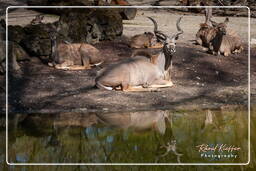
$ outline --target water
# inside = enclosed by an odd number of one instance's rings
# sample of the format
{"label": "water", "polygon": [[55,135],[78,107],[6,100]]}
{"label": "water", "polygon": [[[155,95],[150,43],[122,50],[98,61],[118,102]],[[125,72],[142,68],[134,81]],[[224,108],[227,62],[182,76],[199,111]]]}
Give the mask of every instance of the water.
{"label": "water", "polygon": [[[69,113],[54,115],[24,115],[18,114],[10,116],[9,128],[8,155],[9,162],[14,163],[246,163],[248,160],[248,117],[246,109],[237,108],[237,109],[217,111],[206,110],[173,112],[169,111],[152,111],[121,113],[91,114],[85,114]],[[216,147],[216,149],[203,152],[199,152],[199,145],[211,147]],[[4,162],[4,152],[1,147],[0,156],[0,162]],[[230,147],[234,149],[226,152],[223,147]],[[4,129],[1,129],[0,136],[4,138]]]}

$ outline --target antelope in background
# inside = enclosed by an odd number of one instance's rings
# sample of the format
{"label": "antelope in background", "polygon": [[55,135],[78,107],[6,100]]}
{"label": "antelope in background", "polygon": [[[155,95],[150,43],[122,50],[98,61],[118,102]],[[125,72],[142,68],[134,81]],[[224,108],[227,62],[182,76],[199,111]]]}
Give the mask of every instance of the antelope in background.
{"label": "antelope in background", "polygon": [[243,49],[242,42],[240,37],[234,36],[227,34],[227,24],[229,21],[229,20],[227,17],[223,23],[217,23],[211,20],[211,22],[215,30],[215,35],[213,39],[212,39],[210,43],[210,47],[209,47],[213,54],[224,54],[224,56],[228,56],[232,53],[241,53],[241,52]]}
{"label": "antelope in background", "polygon": [[175,53],[176,49],[176,44],[175,42],[183,32],[179,25],[182,17],[177,20],[176,25],[178,32],[171,37],[170,37],[163,33],[161,33],[162,39],[164,45],[160,53],[156,55],[152,55],[145,52],[138,52],[131,58],[122,61],[114,65],[111,65],[103,70],[95,79],[96,85],[99,88],[110,90],[115,90],[120,89],[123,91],[144,91],[144,88],[154,88],[169,87],[173,86],[173,84],[168,73],[170,73],[172,57],[173,53]]}
{"label": "antelope in background", "polygon": [[70,43],[66,41],[64,42],[58,43],[57,41],[57,37],[59,29],[59,26],[57,26],[57,31],[58,32],[54,31],[50,33],[51,43],[51,58],[54,62],[48,63],[49,66],[53,66],[57,69],[70,70],[76,70],[91,69],[92,66],[100,65],[103,62],[102,55],[98,49],[91,45],[86,43]]}
{"label": "antelope in background", "polygon": [[131,38],[130,47],[133,48],[148,48],[155,44],[156,40],[155,42],[155,35],[151,32],[145,32],[144,34],[140,34],[136,35]]}
{"label": "antelope in background", "polygon": [[153,22],[154,26],[154,33],[150,32],[146,32],[143,34],[139,34],[132,37],[131,40],[130,47],[135,48],[162,48],[163,46],[163,44],[159,41],[158,36],[159,38],[159,34],[157,34],[161,31],[158,31],[158,27],[156,22],[153,18],[149,17],[146,18],[148,18]]}
{"label": "antelope in background", "polygon": [[242,43],[240,36],[233,30],[227,28],[228,19],[227,19],[222,23],[217,23],[211,20],[212,16],[212,9],[210,8],[206,8],[205,13],[205,23],[200,24],[200,28],[196,35],[196,43],[201,45],[205,47],[204,50],[209,51],[210,51],[214,54],[218,53],[219,54],[224,54],[224,56],[227,56],[232,53],[239,53],[243,50]]}

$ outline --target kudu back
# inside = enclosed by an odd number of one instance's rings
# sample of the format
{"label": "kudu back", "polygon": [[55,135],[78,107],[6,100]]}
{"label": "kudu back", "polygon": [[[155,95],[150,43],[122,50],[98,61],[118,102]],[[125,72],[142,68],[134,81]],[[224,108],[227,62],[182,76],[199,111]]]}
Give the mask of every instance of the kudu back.
{"label": "kudu back", "polygon": [[[171,37],[170,37],[163,33],[161,33],[161,37],[164,45],[160,53],[154,56],[145,52],[138,52],[130,58],[124,60],[116,64],[110,66],[106,68],[96,77],[95,81],[98,88],[109,90],[113,90],[120,89],[124,91],[143,91],[143,87],[152,88],[169,87],[173,85],[171,81],[165,78],[166,73],[170,70],[171,66],[172,55],[176,50],[176,44],[175,42],[183,32],[179,25],[182,17],[177,20],[176,25],[178,32]],[[135,87],[139,85],[141,87]]]}
{"label": "kudu back", "polygon": [[98,49],[91,45],[86,43],[70,43],[66,41],[57,41],[58,31],[59,29],[57,25],[57,31],[55,30],[50,33],[51,43],[51,55],[52,63],[49,63],[50,66],[54,66],[56,69],[73,70],[90,69],[92,66],[101,64],[103,61],[102,55]]}

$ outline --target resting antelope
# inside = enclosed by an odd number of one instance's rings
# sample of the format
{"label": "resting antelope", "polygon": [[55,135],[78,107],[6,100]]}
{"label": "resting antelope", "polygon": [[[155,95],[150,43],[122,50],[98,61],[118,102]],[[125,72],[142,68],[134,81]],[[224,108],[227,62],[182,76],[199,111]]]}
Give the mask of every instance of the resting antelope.
{"label": "resting antelope", "polygon": [[[227,45],[227,41],[225,40],[222,42],[220,38],[219,40],[220,36],[221,30],[224,30],[225,28],[225,33],[223,32],[226,36],[224,37],[230,37],[229,40],[231,40],[235,41],[237,45],[242,43],[239,35],[234,31],[232,29],[228,29],[227,26],[227,20],[223,23],[216,23],[211,20],[212,16],[212,9],[210,8],[206,8],[205,13],[205,23],[201,23],[200,26],[200,28],[196,35],[196,43],[201,45],[205,47],[206,49],[204,50],[210,50],[214,49],[212,47],[212,42],[214,42],[215,46],[215,52],[218,45],[219,46],[221,45],[222,48],[221,49],[222,53],[224,53],[223,48],[224,46],[227,47],[230,45]],[[230,49],[231,52],[229,53],[235,52],[239,52],[242,50],[242,46],[240,49],[239,47],[234,49],[234,48],[231,47]],[[218,32],[219,34],[219,36],[217,38],[216,36]],[[214,26],[211,26],[211,22],[212,24]],[[228,52],[230,50],[225,50]],[[211,46],[211,49],[208,48],[210,48]]]}
{"label": "resting antelope", "polygon": [[148,48],[152,46],[153,44],[154,46],[155,41],[154,37],[155,39],[155,37],[153,33],[151,32],[145,32],[144,34],[140,34],[136,35],[131,38],[130,47],[135,48]]}
{"label": "resting antelope", "polygon": [[196,34],[196,43],[203,46],[208,48],[209,47],[209,43],[213,36],[214,36],[213,33],[213,27],[209,25],[211,24],[209,22],[212,15],[212,9],[210,8],[206,8],[205,11],[205,22],[200,24],[200,27],[197,33]]}
{"label": "resting antelope", "polygon": [[162,48],[163,46],[161,42],[157,39],[159,35],[158,36],[159,31],[157,29],[157,24],[155,20],[153,18],[149,17],[148,18],[153,22],[154,26],[154,33],[150,32],[145,32],[144,34],[140,34],[136,35],[131,38],[130,47],[135,48]]}
{"label": "resting antelope", "polygon": [[103,62],[102,57],[102,56],[99,50],[93,46],[89,44],[83,43],[71,43],[67,42],[57,43],[57,36],[56,32],[52,32],[50,35],[51,39],[51,47],[52,45],[51,53],[51,57],[53,61],[52,63],[49,63],[49,66],[54,66],[56,69],[73,70],[90,69],[92,66],[101,64]]}
{"label": "resting antelope", "polygon": [[236,36],[234,36],[227,34],[227,24],[229,21],[229,19],[227,17],[223,23],[217,23],[211,20],[213,26],[215,31],[215,35],[211,41],[210,42],[210,49],[213,53],[214,54],[224,54],[224,56],[228,56],[232,53],[240,53],[243,49],[242,42],[240,38]]}
{"label": "resting antelope", "polygon": [[176,44],[175,42],[183,32],[179,25],[182,17],[177,20],[176,25],[178,32],[171,37],[170,37],[163,33],[160,34],[164,40],[163,41],[164,46],[159,54],[155,56],[148,54],[139,52],[132,57],[122,61],[114,65],[112,65],[106,68],[96,77],[95,81],[98,88],[109,90],[115,90],[119,88],[124,91],[143,91],[144,87],[152,88],[171,87],[173,84],[168,73],[169,73],[173,54],[176,50]]}

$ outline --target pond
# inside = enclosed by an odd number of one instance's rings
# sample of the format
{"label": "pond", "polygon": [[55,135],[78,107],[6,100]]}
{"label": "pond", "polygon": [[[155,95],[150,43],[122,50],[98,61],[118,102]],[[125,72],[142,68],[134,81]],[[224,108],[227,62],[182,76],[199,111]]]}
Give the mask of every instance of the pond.
{"label": "pond", "polygon": [[[247,110],[243,108],[235,108],[237,109],[213,110],[177,111],[162,110],[119,113],[96,113],[88,114],[76,113],[50,114],[14,114],[10,114],[9,119],[8,158],[10,163],[246,163],[248,160],[248,119]],[[1,144],[0,158],[0,162],[4,162],[5,158],[4,150],[4,144]],[[5,129],[1,129],[0,135],[4,140],[5,133]]]}

